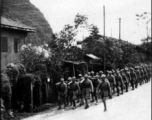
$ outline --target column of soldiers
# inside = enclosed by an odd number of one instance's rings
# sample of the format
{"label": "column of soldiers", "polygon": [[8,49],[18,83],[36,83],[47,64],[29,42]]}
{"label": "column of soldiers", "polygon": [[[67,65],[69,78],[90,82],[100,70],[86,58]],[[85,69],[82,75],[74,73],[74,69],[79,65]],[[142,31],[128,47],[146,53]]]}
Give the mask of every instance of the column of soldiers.
{"label": "column of soldiers", "polygon": [[76,109],[77,105],[77,103],[79,103],[78,107],[79,106],[85,105],[84,106],[85,109],[89,108],[89,102],[95,102],[95,105],[99,104],[98,103],[98,99],[101,99],[104,105],[104,111],[107,111],[106,104],[106,100],[107,98],[112,99],[112,97],[116,94],[118,96],[123,93],[128,91],[130,87],[134,90],[140,85],[141,85],[150,81],[151,73],[151,67],[146,65],[143,66],[140,66],[132,68],[128,67],[126,67],[123,69],[119,70],[119,69],[109,71],[108,70],[106,75],[101,71],[94,73],[94,71],[89,72],[83,76],[81,75],[83,74],[79,74],[79,76],[76,80],[76,77],[70,77],[65,81],[63,77],[62,77],[60,82],[56,84],[56,86],[58,93],[58,102],[59,108],[57,109],[62,109],[61,105],[64,104],[64,109],[69,106],[73,107],[72,108],[72,109]]}

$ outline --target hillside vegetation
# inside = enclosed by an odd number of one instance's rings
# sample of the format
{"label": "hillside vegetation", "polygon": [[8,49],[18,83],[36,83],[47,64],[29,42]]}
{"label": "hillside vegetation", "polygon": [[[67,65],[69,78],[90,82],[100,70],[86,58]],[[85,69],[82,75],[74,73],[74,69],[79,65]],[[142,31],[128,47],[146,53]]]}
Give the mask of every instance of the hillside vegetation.
{"label": "hillside vegetation", "polygon": [[37,29],[36,33],[28,35],[27,41],[28,43],[31,42],[31,43],[39,45],[44,43],[44,41],[48,41],[47,42],[52,40],[52,36],[53,34],[52,29],[45,18],[44,19],[44,15],[40,12],[40,10],[33,5],[29,0],[3,0],[3,5],[5,8],[5,10],[2,15],[7,18],[9,18],[13,20],[18,20],[25,24],[29,26],[34,27]]}

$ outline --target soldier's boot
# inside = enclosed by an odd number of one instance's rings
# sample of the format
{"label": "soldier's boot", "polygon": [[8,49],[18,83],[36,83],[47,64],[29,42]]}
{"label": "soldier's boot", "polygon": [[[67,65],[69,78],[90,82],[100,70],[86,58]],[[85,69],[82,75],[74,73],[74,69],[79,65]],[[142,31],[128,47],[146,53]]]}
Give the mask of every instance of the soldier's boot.
{"label": "soldier's boot", "polygon": [[61,108],[61,102],[58,102],[59,107],[58,110],[62,109]]}
{"label": "soldier's boot", "polygon": [[133,81],[131,82],[132,90],[134,90],[134,85]]}
{"label": "soldier's boot", "polygon": [[135,87],[138,88],[138,82],[137,80]]}
{"label": "soldier's boot", "polygon": [[79,106],[85,105],[84,104],[83,97],[81,95],[80,99],[80,103]]}
{"label": "soldier's boot", "polygon": [[126,92],[128,92],[128,83],[126,83]]}
{"label": "soldier's boot", "polygon": [[76,109],[76,104],[74,99],[73,102],[73,109]]}
{"label": "soldier's boot", "polygon": [[78,94],[77,98],[77,102],[75,103],[79,103],[80,101],[79,100],[80,98]]}
{"label": "soldier's boot", "polygon": [[95,94],[91,93],[91,98],[92,98],[91,102],[94,102],[94,95]]}
{"label": "soldier's boot", "polygon": [[115,87],[113,87],[112,95],[113,94],[114,96],[115,92]]}
{"label": "soldier's boot", "polygon": [[89,108],[88,102],[86,98],[85,97],[86,106],[85,104],[85,109]]}
{"label": "soldier's boot", "polygon": [[119,87],[117,87],[117,96],[119,96]]}

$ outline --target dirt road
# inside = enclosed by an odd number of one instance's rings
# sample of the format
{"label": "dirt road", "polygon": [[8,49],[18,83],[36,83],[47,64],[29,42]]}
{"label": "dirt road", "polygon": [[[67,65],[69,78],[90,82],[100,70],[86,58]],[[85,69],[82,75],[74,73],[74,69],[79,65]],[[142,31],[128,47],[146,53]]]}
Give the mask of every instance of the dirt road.
{"label": "dirt road", "polygon": [[85,110],[84,107],[85,106],[76,108],[78,109],[72,110],[68,110],[72,108],[67,108],[69,109],[64,111],[60,110],[55,110],[58,108],[54,108],[54,110],[48,110],[35,116],[24,119],[25,120],[151,120],[151,80],[150,82],[138,87],[139,88],[132,91],[131,89],[128,93],[125,93],[122,95],[118,97],[114,97],[113,99],[108,99],[107,102],[107,107],[108,111],[107,112],[103,112],[104,108],[103,107],[103,103],[100,101],[98,105],[96,105],[93,103],[90,104],[90,108]]}

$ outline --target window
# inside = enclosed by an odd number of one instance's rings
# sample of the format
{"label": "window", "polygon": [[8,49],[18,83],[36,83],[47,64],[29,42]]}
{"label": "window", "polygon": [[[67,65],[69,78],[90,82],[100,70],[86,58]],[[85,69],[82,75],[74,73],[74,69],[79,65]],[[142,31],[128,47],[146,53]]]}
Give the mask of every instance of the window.
{"label": "window", "polygon": [[8,41],[7,37],[1,37],[1,52],[8,52]]}
{"label": "window", "polygon": [[14,52],[17,53],[19,52],[19,39],[15,38],[14,39]]}

